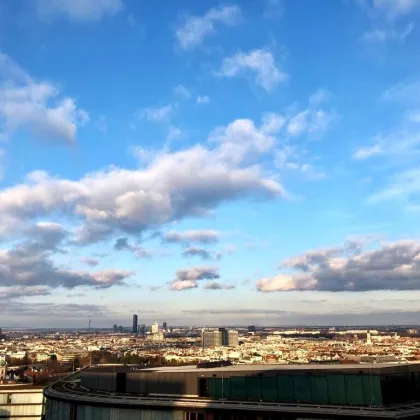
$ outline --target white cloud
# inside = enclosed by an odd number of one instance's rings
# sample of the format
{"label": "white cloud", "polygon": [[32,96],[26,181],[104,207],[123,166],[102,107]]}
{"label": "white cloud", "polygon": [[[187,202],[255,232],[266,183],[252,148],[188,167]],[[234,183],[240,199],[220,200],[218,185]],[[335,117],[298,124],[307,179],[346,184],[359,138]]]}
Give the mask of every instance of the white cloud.
{"label": "white cloud", "polygon": [[182,131],[179,129],[175,127],[171,126],[168,131],[167,138],[168,142],[169,141],[173,140],[182,136]]}
{"label": "white cloud", "polygon": [[[224,147],[228,145],[229,138],[224,143],[213,149],[208,149],[198,146],[174,153],[161,153],[150,161],[144,169],[130,170],[113,167],[106,170],[90,174],[79,180],[70,180],[52,177],[45,173],[30,174],[26,182],[0,191],[0,234],[13,231],[35,217],[42,218],[57,213],[66,214],[82,221],[82,225],[77,229],[78,239],[84,243],[97,241],[116,232],[136,233],[190,216],[203,216],[224,202],[245,197],[280,197],[286,194],[278,182],[268,178],[264,178],[258,166],[247,166],[237,157],[234,162],[226,156]],[[191,173],[200,174],[196,177],[191,177]]]}
{"label": "white cloud", "polygon": [[399,41],[404,41],[411,33],[415,27],[414,23],[410,22],[402,31],[397,31],[391,28],[387,29],[376,29],[366,32],[362,35],[362,39],[367,42],[383,42],[392,40]]}
{"label": "white cloud", "polygon": [[399,201],[404,204],[407,208],[416,209],[417,205],[416,198],[420,192],[420,170],[417,168],[405,170],[392,176],[387,184],[381,190],[369,197],[368,203],[375,204],[391,201]]}
{"label": "white cloud", "polygon": [[185,86],[181,85],[177,85],[173,90],[174,94],[178,96],[182,99],[188,100],[191,96],[191,93]]}
{"label": "white cloud", "polygon": [[28,131],[37,140],[69,144],[74,144],[76,140],[77,127],[85,125],[89,120],[88,114],[83,110],[77,107],[74,99],[69,97],[60,97],[60,92],[58,88],[47,82],[38,82],[34,80],[21,69],[6,54],[0,54],[0,118],[3,123],[3,135],[7,135],[20,130]]}
{"label": "white cloud", "polygon": [[286,122],[286,118],[282,115],[281,115],[274,113],[268,113],[263,116],[263,123],[261,127],[261,130],[266,133],[271,134],[275,134],[279,132],[284,126]]}
{"label": "white cloud", "polygon": [[257,128],[252,120],[246,119],[239,119],[224,127],[220,127],[214,131],[210,137],[211,141],[215,141],[220,143],[220,152],[223,157],[233,162],[240,162],[260,154],[265,153],[272,149],[275,144],[274,132],[264,132],[265,129],[271,130],[274,129],[279,130],[278,124],[274,122],[274,113],[270,117],[272,121],[263,123],[260,128]]}
{"label": "white cloud", "polygon": [[378,11],[386,15],[387,17],[392,19],[404,15],[406,15],[412,12],[420,6],[419,0],[373,0],[373,7]]}
{"label": "white cloud", "polygon": [[104,116],[100,116],[99,119],[98,117],[94,123],[94,127],[95,126],[97,130],[104,134],[106,134],[108,129],[107,120]]}
{"label": "white cloud", "polygon": [[196,288],[198,287],[198,283],[196,281],[192,280],[189,280],[185,281],[175,281],[171,283],[170,289],[173,291],[179,291],[191,289]]}
{"label": "white cloud", "polygon": [[264,17],[270,19],[277,19],[281,17],[283,12],[283,0],[265,0],[266,6],[266,8],[264,12]]}
{"label": "white cloud", "polygon": [[384,91],[381,96],[381,99],[385,101],[404,103],[402,104],[416,103],[420,102],[420,79],[416,79],[408,80],[400,82],[392,86]]}
{"label": "white cloud", "polygon": [[176,30],[176,35],[182,48],[186,50],[195,48],[202,43],[205,38],[215,32],[215,28],[217,24],[222,24],[230,26],[233,26],[238,24],[241,18],[241,10],[239,6],[233,5],[235,6],[226,6],[218,9],[214,8],[209,10],[204,16],[194,16],[188,17],[183,25]]}
{"label": "white cloud", "polygon": [[346,291],[353,292],[358,291],[381,290],[420,290],[420,242],[416,240],[402,240],[394,242],[382,242],[374,250],[364,250],[365,244],[375,240],[365,238],[348,240],[341,246],[332,248],[309,251],[301,255],[283,261],[281,267],[295,271],[290,274],[280,274],[271,278],[264,278],[256,282],[256,289],[264,292],[297,290]]}
{"label": "white cloud", "polygon": [[113,16],[124,8],[123,0],[37,0],[37,8],[39,16],[44,19],[48,19],[57,16],[64,16],[73,21],[85,22],[88,21],[98,21],[107,16]]}
{"label": "white cloud", "polygon": [[312,108],[308,108],[298,112],[291,117],[287,125],[287,133],[294,138],[306,134],[316,134],[325,131],[331,124],[334,120],[336,116],[333,111],[327,111],[323,109]]}
{"label": "white cloud", "polygon": [[210,98],[207,96],[198,96],[196,100],[196,103],[199,104],[206,104],[210,102]]}
{"label": "white cloud", "polygon": [[304,110],[295,115],[289,122],[287,128],[288,135],[289,134],[293,136],[297,136],[300,135],[306,131],[307,127],[307,119],[309,112],[308,110]]}
{"label": "white cloud", "polygon": [[355,151],[354,155],[353,153],[353,158],[357,160],[365,160],[382,153],[381,145],[377,144],[373,144],[375,145],[362,147]]}
{"label": "white cloud", "polygon": [[155,108],[146,108],[144,109],[140,112],[141,116],[149,121],[157,122],[164,121],[168,120],[170,116],[173,111],[173,106],[170,104],[164,106]]}
{"label": "white cloud", "polygon": [[330,99],[331,95],[331,93],[325,89],[320,88],[322,89],[319,89],[315,92],[309,97],[309,104],[312,105],[316,106],[326,102]]}
{"label": "white cloud", "polygon": [[270,93],[276,86],[287,81],[288,79],[288,75],[279,69],[271,52],[265,49],[256,49],[248,52],[239,52],[232,56],[224,58],[220,70],[217,75],[225,77],[235,77],[245,75],[255,75],[255,82]]}
{"label": "white cloud", "polygon": [[415,109],[417,110],[412,110],[408,112],[406,116],[408,121],[414,123],[420,123],[420,109]]}

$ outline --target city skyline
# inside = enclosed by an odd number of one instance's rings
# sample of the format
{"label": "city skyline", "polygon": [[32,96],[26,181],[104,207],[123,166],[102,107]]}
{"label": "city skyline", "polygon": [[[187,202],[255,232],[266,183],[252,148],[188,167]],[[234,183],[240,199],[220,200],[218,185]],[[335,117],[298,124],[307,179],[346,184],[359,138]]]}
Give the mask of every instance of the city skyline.
{"label": "city skyline", "polygon": [[131,315],[138,314],[138,324],[196,325],[198,319],[203,326],[232,325],[317,325],[420,324],[420,233],[417,222],[419,211],[420,80],[419,75],[420,3],[412,0],[362,0],[307,2],[304,7],[292,0],[231,1],[225,2],[98,0],[71,1],[0,1],[0,309],[1,327],[86,327],[90,318],[93,328],[130,324]]}

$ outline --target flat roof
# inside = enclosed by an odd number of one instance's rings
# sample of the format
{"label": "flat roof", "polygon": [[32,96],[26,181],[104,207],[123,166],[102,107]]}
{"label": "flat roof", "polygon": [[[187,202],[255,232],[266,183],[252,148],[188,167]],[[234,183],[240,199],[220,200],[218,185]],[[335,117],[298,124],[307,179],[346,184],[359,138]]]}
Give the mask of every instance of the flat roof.
{"label": "flat roof", "polygon": [[85,372],[93,372],[114,373],[139,371],[146,372],[166,373],[170,372],[187,373],[203,373],[216,371],[219,372],[236,372],[259,371],[307,371],[328,370],[332,371],[355,370],[376,370],[412,366],[420,368],[420,362],[414,362],[400,363],[397,362],[393,363],[377,363],[343,364],[248,364],[232,365],[219,367],[201,368],[197,368],[196,365],[161,367],[153,367],[117,365],[110,366],[94,367],[86,369]]}

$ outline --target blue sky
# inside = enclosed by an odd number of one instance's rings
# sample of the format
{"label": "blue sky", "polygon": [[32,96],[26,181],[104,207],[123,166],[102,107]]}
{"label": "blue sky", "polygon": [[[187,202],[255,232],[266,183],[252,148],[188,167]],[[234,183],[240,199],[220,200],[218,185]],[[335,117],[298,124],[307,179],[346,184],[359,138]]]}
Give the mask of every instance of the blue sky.
{"label": "blue sky", "polygon": [[320,2],[265,0],[240,2],[145,0],[57,0],[4,1],[0,2],[0,282],[0,313],[2,326],[86,326],[90,317],[93,325],[130,324],[131,313],[138,313],[141,324],[166,321],[171,325],[255,324],[260,325],[396,323],[419,323],[417,304],[420,294],[419,192],[420,99],[420,2],[416,0],[328,0]]}

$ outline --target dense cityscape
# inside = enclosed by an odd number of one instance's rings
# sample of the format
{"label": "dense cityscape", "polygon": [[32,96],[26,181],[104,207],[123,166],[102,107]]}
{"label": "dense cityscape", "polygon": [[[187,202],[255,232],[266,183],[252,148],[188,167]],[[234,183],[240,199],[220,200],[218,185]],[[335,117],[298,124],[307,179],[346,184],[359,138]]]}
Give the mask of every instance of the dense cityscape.
{"label": "dense cityscape", "polygon": [[0,0],[0,420],[420,420],[420,0]]}
{"label": "dense cityscape", "polygon": [[[156,323],[149,326],[137,323],[137,315],[133,315],[133,326],[127,327],[114,325],[111,329],[91,330],[68,330],[62,331],[44,330],[6,330],[1,334],[0,349],[0,359],[7,363],[7,372],[3,378],[4,382],[10,381],[18,367],[26,365],[30,368],[20,377],[21,381],[31,381],[47,369],[52,359],[57,361],[61,372],[89,365],[112,363],[158,365],[190,365],[206,361],[227,360],[237,364],[252,364],[271,363],[276,364],[337,363],[341,364],[358,363],[402,363],[420,361],[420,339],[419,330],[415,327],[355,327],[267,328],[251,326],[238,328],[171,327],[165,321],[161,326]],[[33,369],[35,373],[28,372]]]}

